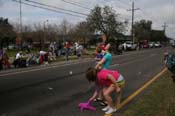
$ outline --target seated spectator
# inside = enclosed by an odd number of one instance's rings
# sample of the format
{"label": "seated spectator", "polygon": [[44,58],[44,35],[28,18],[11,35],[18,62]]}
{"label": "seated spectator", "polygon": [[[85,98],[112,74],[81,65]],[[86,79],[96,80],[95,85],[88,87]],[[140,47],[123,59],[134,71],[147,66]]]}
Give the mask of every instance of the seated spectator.
{"label": "seated spectator", "polygon": [[40,64],[44,62],[46,64],[48,64],[48,52],[44,51],[40,51],[39,62]]}
{"label": "seated spectator", "polygon": [[47,51],[46,54],[44,56],[44,64],[47,65],[49,64],[49,53]]}
{"label": "seated spectator", "polygon": [[78,50],[78,46],[79,46],[78,42],[75,42],[74,45],[74,55],[76,55]]}
{"label": "seated spectator", "polygon": [[21,60],[22,56],[22,51],[20,51],[16,54],[15,58],[14,63],[13,63],[16,69],[17,66],[20,67],[22,62],[22,58]]}
{"label": "seated spectator", "polygon": [[26,55],[27,58],[26,59],[26,66],[30,66],[32,63],[32,61],[33,53],[29,53],[27,54]]}
{"label": "seated spectator", "polygon": [[80,59],[81,57],[82,59],[83,50],[83,46],[81,45],[80,44],[76,50],[77,57]]}
{"label": "seated spectator", "polygon": [[37,60],[39,56],[40,55],[34,54],[33,53],[31,60],[30,59],[30,64],[37,64]]}

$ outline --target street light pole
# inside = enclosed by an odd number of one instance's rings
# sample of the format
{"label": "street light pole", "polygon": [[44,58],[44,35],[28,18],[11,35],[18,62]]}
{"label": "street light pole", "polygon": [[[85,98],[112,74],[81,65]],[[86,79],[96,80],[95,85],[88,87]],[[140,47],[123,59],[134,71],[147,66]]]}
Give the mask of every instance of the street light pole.
{"label": "street light pole", "polygon": [[45,29],[46,31],[46,25],[45,27],[47,21],[48,23],[48,20],[47,20],[45,21],[44,22],[44,33],[43,46],[42,45],[43,49],[45,46],[46,36],[45,32],[46,33]]}
{"label": "street light pole", "polygon": [[130,28],[132,28],[131,32],[132,30],[131,34],[132,32],[132,40],[134,44],[134,32],[133,28],[134,22],[134,2],[132,2],[132,27]]}
{"label": "street light pole", "polygon": [[18,40],[19,38],[18,42],[19,40],[19,45],[17,45],[21,48],[19,49],[22,49],[22,9],[21,0],[19,1],[20,5],[20,31],[19,36]]}
{"label": "street light pole", "polygon": [[22,33],[22,11],[21,4],[21,0],[20,1],[20,33]]}

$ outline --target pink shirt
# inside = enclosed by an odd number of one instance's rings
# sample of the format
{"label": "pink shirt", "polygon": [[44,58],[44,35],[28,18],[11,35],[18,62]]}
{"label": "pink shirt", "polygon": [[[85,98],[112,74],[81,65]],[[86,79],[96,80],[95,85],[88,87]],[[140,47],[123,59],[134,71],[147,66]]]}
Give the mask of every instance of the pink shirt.
{"label": "pink shirt", "polygon": [[111,80],[108,79],[108,74],[112,75],[116,80],[117,81],[120,75],[118,71],[109,70],[105,69],[100,70],[97,74],[97,77],[100,85],[109,86],[112,84]]}

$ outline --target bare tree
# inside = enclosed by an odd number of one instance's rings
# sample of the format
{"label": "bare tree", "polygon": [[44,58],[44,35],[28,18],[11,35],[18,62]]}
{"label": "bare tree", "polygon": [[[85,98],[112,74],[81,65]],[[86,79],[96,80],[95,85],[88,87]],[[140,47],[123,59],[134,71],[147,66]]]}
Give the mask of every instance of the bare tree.
{"label": "bare tree", "polygon": [[61,32],[62,38],[63,41],[73,39],[67,36],[71,33],[68,32],[71,32],[73,25],[69,23],[65,18],[59,26],[61,27],[59,28]]}
{"label": "bare tree", "polygon": [[88,41],[88,36],[92,34],[92,33],[89,28],[88,25],[88,23],[86,22],[81,22],[77,24],[75,30],[76,35],[78,39],[78,40],[75,41],[79,41],[83,42],[84,46],[89,40]]}
{"label": "bare tree", "polygon": [[44,49],[44,35],[43,37],[44,33],[44,28],[43,30],[44,27],[40,24],[34,24],[34,28],[35,32],[34,34],[35,40],[36,41],[40,43],[40,50]]}
{"label": "bare tree", "polygon": [[20,33],[20,24],[15,22],[13,24],[12,22],[13,28],[13,29],[16,33]]}

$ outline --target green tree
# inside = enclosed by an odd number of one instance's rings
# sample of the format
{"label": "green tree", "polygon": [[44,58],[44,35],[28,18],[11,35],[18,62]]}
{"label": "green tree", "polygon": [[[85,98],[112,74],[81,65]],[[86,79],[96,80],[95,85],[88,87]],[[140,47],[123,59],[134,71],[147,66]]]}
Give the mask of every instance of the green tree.
{"label": "green tree", "polygon": [[16,34],[13,30],[13,26],[10,24],[9,23],[7,18],[5,19],[1,17],[0,20],[0,47],[2,48],[4,46],[8,46],[9,44],[10,43],[15,42]]}
{"label": "green tree", "polygon": [[103,8],[102,8],[98,6],[95,7],[95,8],[91,10],[90,14],[87,19],[87,23],[88,23],[90,29],[94,32],[100,32],[106,35],[107,39],[107,41],[111,42],[115,41],[115,34],[118,33],[123,32],[125,28],[124,27],[124,23],[120,22],[122,21],[117,20],[118,13],[117,15],[116,13],[111,7],[107,6],[106,6]]}
{"label": "green tree", "polygon": [[164,41],[164,42],[168,41],[167,37],[165,35],[163,29],[162,31],[160,30],[152,30],[151,37],[151,41],[156,41],[154,42],[159,41]]}
{"label": "green tree", "polygon": [[143,19],[137,22],[135,22],[134,27],[134,34],[137,39],[136,41],[146,40],[150,40],[151,36],[151,33],[152,21],[147,20],[149,21],[147,21]]}

